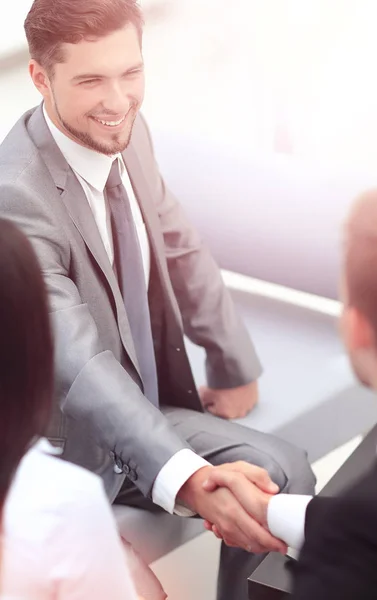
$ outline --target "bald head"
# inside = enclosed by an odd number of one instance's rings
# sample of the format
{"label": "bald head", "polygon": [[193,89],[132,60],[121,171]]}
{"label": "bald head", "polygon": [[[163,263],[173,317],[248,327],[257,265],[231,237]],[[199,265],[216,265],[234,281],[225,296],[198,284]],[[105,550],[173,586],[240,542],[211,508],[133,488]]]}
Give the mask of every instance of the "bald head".
{"label": "bald head", "polygon": [[377,189],[368,191],[358,198],[352,208],[346,225],[345,256],[344,262],[346,283],[346,303],[358,309],[369,321],[373,327],[377,339]]}

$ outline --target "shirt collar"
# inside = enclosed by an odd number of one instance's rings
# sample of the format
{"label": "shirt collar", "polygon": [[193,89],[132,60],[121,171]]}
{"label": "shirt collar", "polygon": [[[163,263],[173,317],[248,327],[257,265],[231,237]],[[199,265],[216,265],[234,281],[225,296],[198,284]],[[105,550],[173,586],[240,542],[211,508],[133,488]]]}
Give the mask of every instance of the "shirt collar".
{"label": "shirt collar", "polygon": [[104,190],[110,171],[113,161],[118,158],[121,174],[124,168],[123,160],[121,155],[108,156],[82,146],[70,138],[58,129],[51,120],[48,115],[44,104],[43,107],[43,112],[48,127],[54,140],[71,168],[91,186],[100,192]]}

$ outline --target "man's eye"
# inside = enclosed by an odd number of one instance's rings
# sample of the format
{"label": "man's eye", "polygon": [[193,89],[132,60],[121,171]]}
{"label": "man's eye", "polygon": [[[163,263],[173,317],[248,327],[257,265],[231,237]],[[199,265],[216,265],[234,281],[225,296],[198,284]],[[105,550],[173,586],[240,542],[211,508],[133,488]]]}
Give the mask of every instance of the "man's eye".
{"label": "man's eye", "polygon": [[143,69],[137,69],[130,71],[126,73],[125,74],[124,76],[125,78],[142,73]]}
{"label": "man's eye", "polygon": [[86,80],[81,82],[82,85],[88,85],[98,83],[98,80],[96,79],[92,79],[90,80]]}

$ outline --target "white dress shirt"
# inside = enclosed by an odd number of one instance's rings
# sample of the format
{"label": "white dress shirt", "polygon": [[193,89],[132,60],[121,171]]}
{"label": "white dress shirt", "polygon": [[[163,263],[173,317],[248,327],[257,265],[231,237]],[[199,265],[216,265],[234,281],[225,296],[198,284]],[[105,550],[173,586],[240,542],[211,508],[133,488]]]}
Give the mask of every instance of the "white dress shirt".
{"label": "white dress shirt", "polygon": [[[121,155],[107,156],[96,152],[79,144],[68,137],[54,125],[43,106],[46,122],[55,141],[66,160],[74,172],[84,191],[92,211],[106,251],[112,266],[114,261],[113,244],[109,209],[104,194],[104,189],[114,160],[118,158],[122,181],[126,189],[136,227],[142,255],[146,282],[148,288],[150,272],[150,248],[146,230],[141,211],[134,193],[128,173]],[[192,512],[185,507],[176,502],[176,496],[183,484],[198,470],[209,463],[189,449],[183,449],[174,455],[163,467],[157,476],[153,486],[152,495],[153,501],[170,513],[174,512],[182,516],[192,516]]]}
{"label": "white dress shirt", "polygon": [[267,519],[270,532],[276,537],[284,542],[295,551],[299,552],[303,544],[304,540],[305,523],[307,507],[313,496],[301,495],[280,494],[273,497],[269,502]]}
{"label": "white dress shirt", "polygon": [[101,479],[88,471],[53,456],[54,450],[47,441],[42,439],[25,454],[17,470],[4,506],[3,524],[0,598],[16,600],[100,600],[107,598],[114,600],[136,600],[136,593],[128,570],[124,551],[104,489]]}

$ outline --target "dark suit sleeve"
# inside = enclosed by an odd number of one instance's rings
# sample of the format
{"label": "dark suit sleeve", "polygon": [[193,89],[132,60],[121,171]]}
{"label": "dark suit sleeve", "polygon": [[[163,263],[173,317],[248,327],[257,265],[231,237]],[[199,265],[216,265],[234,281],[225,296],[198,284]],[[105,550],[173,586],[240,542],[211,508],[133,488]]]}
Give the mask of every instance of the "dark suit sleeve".
{"label": "dark suit sleeve", "polygon": [[334,503],[335,498],[331,497],[315,496],[308,505],[306,514],[305,531],[305,539],[309,539],[316,534],[317,527],[319,523],[325,519],[326,515],[331,508]]}
{"label": "dark suit sleeve", "polygon": [[260,363],[249,335],[236,310],[230,295],[222,280],[220,270],[196,230],[188,220],[181,205],[167,187],[160,174],[154,155],[150,136],[145,120],[139,119],[134,137],[138,146],[138,151],[143,158],[143,164],[158,212],[164,240],[165,253],[170,278],[183,320],[184,331],[189,339],[206,350],[207,359],[206,364],[208,384],[214,388],[229,388],[247,384],[258,378],[262,371]]}
{"label": "dark suit sleeve", "polygon": [[375,469],[345,494],[337,498],[316,498],[309,504],[306,519],[306,540],[298,562],[294,569],[293,600],[371,600],[377,598],[377,470]]}

